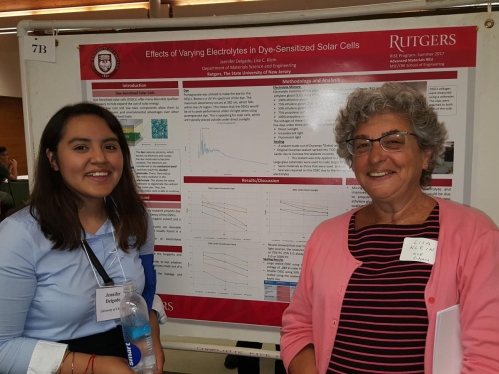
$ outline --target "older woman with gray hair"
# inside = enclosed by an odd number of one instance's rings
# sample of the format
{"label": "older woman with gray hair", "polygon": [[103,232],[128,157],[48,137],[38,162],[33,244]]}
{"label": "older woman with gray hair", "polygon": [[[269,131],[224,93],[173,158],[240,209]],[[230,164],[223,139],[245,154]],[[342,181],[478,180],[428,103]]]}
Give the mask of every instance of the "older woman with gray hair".
{"label": "older woman with gray hair", "polygon": [[306,245],[300,278],[288,309],[284,313],[281,334],[281,355],[289,374],[358,373],[432,373],[437,312],[459,304],[463,353],[461,373],[499,373],[499,292],[499,231],[496,225],[481,212],[452,202],[431,197],[422,190],[430,185],[432,171],[447,135],[447,131],[423,95],[405,84],[387,83],[377,89],[358,89],[349,96],[347,105],[339,112],[335,129],[338,153],[352,169],[360,185],[371,198],[371,203],[324,222],[317,227]]}

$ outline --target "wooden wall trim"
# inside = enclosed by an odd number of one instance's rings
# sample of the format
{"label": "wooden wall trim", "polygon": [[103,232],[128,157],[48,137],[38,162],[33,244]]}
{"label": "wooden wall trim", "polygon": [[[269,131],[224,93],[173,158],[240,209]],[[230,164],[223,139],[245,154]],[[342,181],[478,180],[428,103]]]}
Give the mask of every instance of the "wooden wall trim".
{"label": "wooden wall trim", "polygon": [[14,158],[18,163],[18,173],[21,175],[27,175],[28,171],[27,166],[27,158],[25,140],[24,123],[22,103],[22,99],[10,97],[0,96],[0,146],[3,146],[7,148],[10,158]]}

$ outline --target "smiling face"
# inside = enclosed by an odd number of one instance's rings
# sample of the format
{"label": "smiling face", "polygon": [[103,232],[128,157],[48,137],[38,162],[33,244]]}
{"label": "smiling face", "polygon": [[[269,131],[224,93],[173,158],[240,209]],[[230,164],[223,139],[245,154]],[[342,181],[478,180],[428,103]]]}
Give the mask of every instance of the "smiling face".
{"label": "smiling face", "polygon": [[[409,134],[406,138],[406,146],[399,152],[387,152],[382,149],[379,142],[373,142],[371,151],[365,155],[353,157],[352,167],[358,181],[363,188],[370,196],[374,202],[389,203],[395,204],[409,200],[421,193],[421,189],[419,181],[423,169],[427,168],[431,152],[420,150],[416,137]],[[359,126],[352,138],[359,137],[371,139],[375,139],[392,132],[412,132],[411,126],[404,118],[396,114],[387,113],[374,116],[367,122]]]}
{"label": "smiling face", "polygon": [[93,115],[83,115],[71,118],[64,127],[62,136],[57,146],[57,152],[45,151],[53,169],[60,172],[64,183],[86,204],[101,203],[103,198],[109,195],[117,185],[122,175],[123,169],[123,155],[119,145],[117,136],[111,130],[104,119]]}

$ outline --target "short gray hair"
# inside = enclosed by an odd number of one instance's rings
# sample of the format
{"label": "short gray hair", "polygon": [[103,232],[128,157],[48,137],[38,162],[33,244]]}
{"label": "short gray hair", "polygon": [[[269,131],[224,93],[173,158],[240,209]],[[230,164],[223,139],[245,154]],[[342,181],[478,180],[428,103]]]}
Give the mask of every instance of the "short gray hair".
{"label": "short gray hair", "polygon": [[407,120],[411,127],[412,131],[416,136],[419,146],[423,150],[431,150],[431,156],[427,169],[423,170],[420,180],[420,186],[424,188],[428,187],[431,181],[431,175],[436,165],[438,155],[443,151],[444,143],[447,138],[447,131],[443,122],[439,121],[435,110],[429,106],[426,97],[407,84],[403,83],[386,83],[376,89],[357,89],[349,95],[346,106],[340,110],[335,122],[335,138],[338,145],[337,154],[345,160],[350,167],[352,166],[353,156],[348,152],[345,141],[351,138],[359,126],[367,122],[376,115],[390,113],[399,115]]}

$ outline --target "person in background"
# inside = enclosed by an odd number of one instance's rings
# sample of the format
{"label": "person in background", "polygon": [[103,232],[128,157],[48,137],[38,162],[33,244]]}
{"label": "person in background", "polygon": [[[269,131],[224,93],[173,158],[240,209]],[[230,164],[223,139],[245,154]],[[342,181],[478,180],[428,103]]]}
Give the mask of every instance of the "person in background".
{"label": "person in background", "polygon": [[358,89],[351,94],[336,120],[335,130],[338,153],[352,169],[360,185],[372,199],[372,203],[321,223],[312,234],[305,249],[300,278],[290,304],[283,314],[281,337],[281,355],[289,374],[361,373],[431,373],[432,369],[437,312],[459,304],[463,353],[461,373],[499,374],[499,291],[499,229],[483,212],[453,202],[430,197],[421,190],[429,186],[432,172],[447,135],[446,129],[421,94],[403,83],[387,83],[377,89]]}
{"label": "person in background", "polygon": [[[0,340],[0,372],[4,374],[37,373],[78,374],[86,373],[103,374],[132,374],[126,359],[127,355],[119,319],[102,315],[96,307],[97,294],[101,291],[114,294],[117,288],[102,288],[107,284],[121,285],[127,280],[135,280],[148,305],[158,374],[162,373],[164,358],[159,335],[158,319],[155,311],[151,309],[155,293],[156,275],[153,265],[154,230],[152,222],[139,196],[130,165],[130,151],[118,119],[105,109],[89,102],[63,107],[49,121],[42,134],[34,176],[34,185],[29,205],[4,220],[0,225]],[[96,263],[100,264],[110,279],[100,272]],[[91,252],[97,259],[92,260]]]}
{"label": "person in background", "polygon": [[[18,176],[17,165],[17,160],[9,158],[6,147],[0,146],[0,183],[6,180],[11,181],[17,180]],[[11,209],[15,207],[14,203],[13,198],[8,192],[0,191],[1,213],[5,214]]]}

